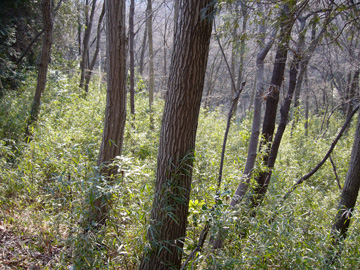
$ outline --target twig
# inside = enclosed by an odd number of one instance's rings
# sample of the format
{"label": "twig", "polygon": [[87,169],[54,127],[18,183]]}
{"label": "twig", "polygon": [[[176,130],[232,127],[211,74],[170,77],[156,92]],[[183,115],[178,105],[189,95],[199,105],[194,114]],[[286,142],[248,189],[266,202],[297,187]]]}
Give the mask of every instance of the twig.
{"label": "twig", "polygon": [[243,82],[235,97],[232,101],[231,107],[229,111],[227,122],[227,124],[224,137],[222,149],[220,166],[219,169],[219,173],[218,180],[217,191],[216,193],[218,194],[220,189],[222,177],[222,173],[223,169],[224,159],[226,148],[227,139],[231,123],[231,119],[233,115],[235,110],[234,110],[238,102],[240,95],[244,88],[245,84],[245,82]]}

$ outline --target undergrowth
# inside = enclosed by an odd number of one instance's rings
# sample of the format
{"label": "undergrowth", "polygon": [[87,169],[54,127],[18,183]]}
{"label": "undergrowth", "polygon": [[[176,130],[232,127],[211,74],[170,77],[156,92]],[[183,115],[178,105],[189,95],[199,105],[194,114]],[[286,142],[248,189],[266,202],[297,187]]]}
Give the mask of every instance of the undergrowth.
{"label": "undergrowth", "polygon": [[[7,245],[0,260],[7,268],[40,269],[137,269],[146,240],[145,234],[149,221],[155,182],[156,161],[163,104],[163,99],[156,97],[153,107],[153,123],[151,129],[147,95],[141,77],[138,82],[134,117],[129,112],[124,141],[123,155],[113,161],[120,172],[112,186],[102,186],[98,173],[97,163],[102,133],[106,91],[104,82],[99,83],[100,77],[95,75],[88,94],[84,95],[77,87],[78,77],[74,75],[62,74],[58,71],[52,71],[42,104],[38,123],[33,128],[33,140],[29,143],[23,143],[26,121],[35,87],[35,76],[29,74],[25,84],[16,91],[6,93],[0,101],[0,231],[2,235],[21,243],[22,251],[15,254],[16,245]],[[309,121],[308,136],[305,136],[304,123],[300,121],[291,132],[289,128],[285,133],[268,191],[263,204],[256,210],[256,216],[251,216],[243,203],[234,210],[227,206],[240,180],[245,163],[251,127],[251,114],[240,121],[233,121],[229,136],[220,193],[214,208],[221,148],[226,120],[221,108],[211,111],[201,110],[198,130],[191,196],[188,219],[188,227],[184,258],[197,246],[199,237],[204,226],[210,225],[209,238],[213,237],[219,230],[225,230],[227,235],[223,249],[214,251],[207,240],[203,249],[189,262],[188,269],[265,269],[319,269],[325,265],[325,252],[329,244],[329,234],[340,192],[332,164],[328,161],[314,176],[299,187],[283,205],[279,205],[281,198],[300,177],[311,170],[323,157],[342,124],[343,118],[340,114],[332,116],[327,128],[320,129],[323,116],[314,114]],[[85,233],[83,226],[91,199],[91,190],[100,189],[113,199],[108,226],[96,234]],[[356,211],[349,234],[344,244],[344,251],[338,264],[326,267],[348,269],[360,265],[359,246],[360,239],[359,216]],[[338,144],[332,155],[340,185],[343,185],[349,163],[354,131],[353,125]],[[275,212],[280,212],[270,224]],[[258,164],[253,175],[260,169]]]}

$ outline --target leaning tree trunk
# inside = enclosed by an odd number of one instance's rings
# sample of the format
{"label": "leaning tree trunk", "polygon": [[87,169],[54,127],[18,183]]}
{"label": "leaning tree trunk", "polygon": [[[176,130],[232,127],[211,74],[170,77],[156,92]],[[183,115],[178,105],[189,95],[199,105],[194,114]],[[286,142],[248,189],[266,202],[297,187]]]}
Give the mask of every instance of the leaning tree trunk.
{"label": "leaning tree trunk", "polygon": [[180,2],[178,23],[174,44],[163,118],[160,139],[159,152],[157,162],[157,176],[153,206],[151,214],[151,223],[147,233],[147,237],[150,243],[149,247],[145,250],[140,269],[180,269],[186,232],[186,227],[190,192],[196,133],[205,75],[212,27],[213,14],[208,14],[212,11],[211,0],[184,0]]}
{"label": "leaning tree trunk", "polygon": [[[123,136],[125,127],[126,113],[126,63],[125,8],[125,0],[106,0],[107,28],[107,50],[108,54],[107,89],[107,95],[103,134],[98,163],[100,168],[100,172],[105,179],[110,180],[117,174],[116,168],[112,167],[107,167],[113,160],[116,156],[120,155],[123,143]],[[103,195],[98,194],[91,209],[90,218],[91,222],[94,222],[96,226],[105,224],[108,214],[108,207],[110,199]]]}
{"label": "leaning tree trunk", "polygon": [[[235,206],[240,201],[247,191],[250,182],[251,174],[255,164],[258,143],[260,131],[261,115],[261,109],[263,100],[264,84],[263,80],[264,74],[264,60],[267,54],[271,48],[273,43],[273,37],[271,40],[266,46],[264,45],[265,39],[265,21],[263,20],[259,26],[259,34],[261,38],[260,40],[261,46],[261,50],[257,56],[256,63],[257,71],[256,76],[257,84],[256,96],[254,100],[254,112],[253,117],[251,134],[250,138],[247,158],[241,181],[230,203],[231,206]],[[262,14],[262,4],[258,2],[259,10]]]}
{"label": "leaning tree trunk", "polygon": [[42,9],[43,25],[44,31],[43,42],[39,67],[36,90],[30,114],[28,121],[26,130],[25,134],[26,138],[26,141],[29,141],[31,134],[31,127],[37,120],[40,108],[41,97],[44,92],[46,84],[48,65],[49,64],[52,39],[53,26],[51,10],[51,0],[42,0]]}
{"label": "leaning tree trunk", "polygon": [[334,263],[336,259],[340,256],[341,251],[340,244],[346,237],[350,222],[351,217],[356,203],[360,186],[360,112],[359,114],[358,123],[351,155],[350,163],[346,178],[342,192],[335,221],[332,227],[331,233],[332,241],[332,246],[330,249],[330,262]]}
{"label": "leaning tree trunk", "polygon": [[[287,57],[289,42],[293,25],[295,20],[294,16],[295,14],[293,9],[296,1],[290,3],[292,4],[284,4],[283,9],[280,15],[280,39],[276,54],[272,77],[268,91],[265,96],[266,102],[266,107],[263,121],[262,134],[262,139],[260,143],[260,150],[262,153],[262,159],[266,166],[269,155],[274,133],[280,89],[283,81]],[[257,185],[254,190],[254,194],[251,201],[252,206],[256,206],[260,204],[263,197],[267,190],[268,183],[269,179],[266,171],[261,171],[256,178]]]}

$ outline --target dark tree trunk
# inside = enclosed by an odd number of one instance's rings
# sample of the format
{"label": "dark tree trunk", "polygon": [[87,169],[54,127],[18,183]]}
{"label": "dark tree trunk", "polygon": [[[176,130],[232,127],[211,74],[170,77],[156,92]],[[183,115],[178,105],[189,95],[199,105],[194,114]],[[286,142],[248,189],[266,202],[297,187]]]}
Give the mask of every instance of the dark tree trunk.
{"label": "dark tree trunk", "polygon": [[99,53],[100,45],[100,37],[102,21],[105,14],[105,1],[99,18],[97,29],[96,46],[94,54],[91,62],[88,69],[86,70],[85,71],[85,87],[84,89],[87,94],[89,86],[89,85],[93,69],[94,69],[95,63],[97,59]]}
{"label": "dark tree trunk", "polygon": [[146,49],[147,37],[147,24],[145,24],[145,28],[143,37],[141,50],[140,55],[139,67],[139,71],[140,75],[143,75],[144,67],[145,66],[144,61],[145,53]]}
{"label": "dark tree trunk", "polygon": [[[332,246],[330,254],[330,262],[334,263],[336,259],[340,256],[341,250],[339,249],[339,245],[342,240],[346,238],[347,232],[350,224],[350,220],[356,203],[360,186],[360,112],[353,146],[352,151],[349,168],[347,173],[338,208],[338,212],[335,218],[335,221],[332,227],[331,233],[332,241],[333,246]],[[334,255],[333,248],[337,249],[337,251]]]}
{"label": "dark tree trunk", "polygon": [[29,118],[28,119],[27,127],[25,132],[26,140],[27,142],[30,138],[31,134],[31,127],[37,120],[40,108],[41,97],[44,92],[46,86],[48,66],[50,58],[52,39],[53,26],[51,10],[51,0],[42,0],[42,16],[44,32],[42,49],[41,54],[37,82],[36,90]]}
{"label": "dark tree trunk", "polygon": [[[111,180],[117,172],[116,168],[112,167],[107,167],[113,160],[116,156],[120,155],[123,143],[123,138],[126,116],[126,64],[125,9],[125,0],[105,0],[107,19],[107,52],[108,58],[107,87],[107,95],[103,134],[98,163],[102,175],[107,179]],[[95,199],[90,219],[97,224],[105,224],[108,213],[109,198],[105,198],[105,196],[100,196]]]}
{"label": "dark tree trunk", "polygon": [[[86,27],[84,33],[83,43],[82,58],[80,64],[81,73],[80,82],[80,86],[79,86],[82,90],[84,87],[85,75],[86,71],[89,67],[89,60],[88,56],[89,50],[90,39],[92,27],[92,23],[95,11],[96,3],[97,0],[93,0],[91,10],[90,16],[88,19],[88,15],[86,15]],[[86,10],[86,14],[89,14],[88,13],[88,4],[87,2]]]}
{"label": "dark tree trunk", "polygon": [[135,6],[135,1],[131,0],[130,4],[129,21],[129,46],[130,66],[130,108],[131,114],[135,114],[135,72],[134,53],[134,39],[135,35],[134,30],[134,26]]}
{"label": "dark tree trunk", "polygon": [[166,95],[164,112],[160,138],[160,143],[157,164],[157,176],[154,201],[151,216],[151,223],[147,233],[147,237],[150,243],[149,248],[145,250],[140,269],[180,269],[183,250],[183,246],[185,239],[193,160],[198,119],[204,83],[212,25],[213,14],[207,14],[213,9],[210,5],[211,0],[185,0],[180,2],[179,15],[179,23],[174,42],[168,85],[168,91]]}
{"label": "dark tree trunk", "polygon": [[[280,19],[280,39],[275,58],[275,62],[269,89],[265,96],[266,100],[266,105],[262,130],[262,139],[260,143],[260,150],[263,153],[262,158],[266,165],[269,155],[272,141],[275,128],[275,124],[280,90],[284,76],[284,72],[287,58],[288,48],[292,27],[294,23],[294,12],[288,4],[284,4]],[[252,204],[254,206],[258,205],[266,192],[268,183],[268,179],[266,177],[266,171],[262,172],[256,177],[257,185],[255,189]]]}

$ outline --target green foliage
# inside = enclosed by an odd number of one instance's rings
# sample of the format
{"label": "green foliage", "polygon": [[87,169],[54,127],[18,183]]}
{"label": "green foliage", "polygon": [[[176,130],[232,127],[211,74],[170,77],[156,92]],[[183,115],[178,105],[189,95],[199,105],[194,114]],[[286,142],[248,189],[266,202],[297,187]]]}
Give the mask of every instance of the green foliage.
{"label": "green foliage", "polygon": [[[18,92],[7,93],[1,101],[0,114],[0,204],[1,210],[0,221],[14,228],[32,227],[37,239],[30,248],[43,252],[49,249],[49,240],[58,252],[47,269],[68,269],[72,266],[76,269],[136,269],[145,247],[154,189],[157,155],[163,104],[163,100],[157,96],[153,105],[153,124],[151,125],[148,104],[148,94],[144,89],[144,81],[139,77],[135,99],[136,115],[128,114],[123,153],[110,166],[116,166],[118,173],[111,184],[106,183],[98,174],[97,161],[102,134],[105,103],[105,83],[99,84],[100,76],[94,76],[87,96],[78,90],[78,77],[54,69],[49,71],[49,82],[43,99],[38,125],[33,128],[33,140],[28,144],[22,144],[25,125],[35,87],[35,76],[29,73],[26,86],[20,87]],[[288,129],[285,133],[268,191],[264,201],[253,216],[245,205],[246,199],[234,210],[227,205],[241,178],[246,159],[252,116],[232,121],[226,150],[223,177],[219,194],[216,196],[220,156],[226,122],[226,117],[220,108],[211,112],[202,109],[199,120],[185,250],[185,255],[190,253],[197,247],[200,234],[205,226],[210,226],[209,235],[213,237],[220,233],[226,236],[223,250],[213,251],[207,240],[203,249],[189,263],[188,268],[207,269],[319,269],[325,264],[325,252],[329,244],[329,233],[336,211],[339,191],[331,163],[327,162],[316,174],[295,191],[283,205],[279,205],[280,200],[297,179],[312,169],[324,156],[344,120],[341,115],[333,115],[328,126],[322,125],[323,117],[315,116],[310,118],[307,138],[301,118],[293,130]],[[359,264],[359,214],[355,213],[348,238],[344,244],[342,259],[330,268],[350,269]],[[86,229],[86,223],[90,207],[97,196],[106,196],[112,200],[110,217],[106,226],[95,233]],[[354,124],[340,141],[332,156],[342,185],[349,163],[354,131]],[[269,223],[275,212],[279,213],[273,222]],[[258,163],[254,173],[263,168]]]}

